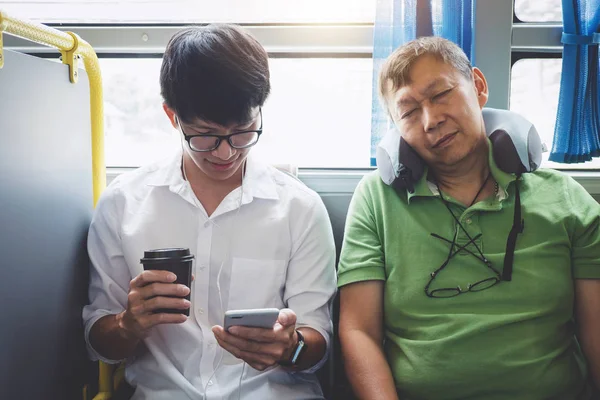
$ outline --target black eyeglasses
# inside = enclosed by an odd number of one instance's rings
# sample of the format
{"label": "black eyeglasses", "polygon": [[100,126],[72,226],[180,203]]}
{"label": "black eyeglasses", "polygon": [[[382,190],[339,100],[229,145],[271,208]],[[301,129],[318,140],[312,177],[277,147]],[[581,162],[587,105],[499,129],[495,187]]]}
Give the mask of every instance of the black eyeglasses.
{"label": "black eyeglasses", "polygon": [[260,126],[257,130],[250,130],[235,132],[228,135],[199,134],[197,135],[188,135],[184,132],[180,122],[178,122],[181,131],[191,150],[198,152],[207,152],[212,151],[218,148],[223,140],[227,140],[230,146],[235,149],[243,149],[251,147],[257,143],[262,132],[263,122],[262,113],[262,109],[259,108]]}
{"label": "black eyeglasses", "polygon": [[[493,267],[491,262],[484,256],[481,250],[475,241],[483,235],[481,234],[471,237],[467,231],[462,225],[459,220],[451,209],[449,203],[443,197],[438,187],[440,198],[450,213],[457,224],[457,228],[451,241],[434,233],[430,235],[451,244],[450,249],[447,257],[440,267],[430,274],[430,278],[424,289],[427,296],[433,298],[445,298],[454,297],[469,292],[479,292],[490,288],[499,283],[502,279],[500,272]],[[443,288],[430,290],[431,285],[437,276],[448,264],[452,258],[463,250],[480,260],[486,267],[493,271],[495,276],[483,279],[474,283],[468,284],[465,290],[459,286],[452,288]],[[459,246],[456,242],[459,230],[462,230],[469,240],[466,244]],[[474,253],[467,248],[472,243],[479,254]]]}
{"label": "black eyeglasses", "polygon": [[[494,268],[489,260],[484,256],[475,242],[483,234],[479,234],[471,238],[469,236],[469,241],[465,244],[461,246],[457,245],[456,240],[458,231],[457,229],[452,241],[433,233],[430,235],[451,244],[450,250],[446,259],[439,268],[430,274],[430,279],[425,288],[425,292],[428,297],[437,298],[444,298],[453,297],[468,292],[477,292],[488,289],[497,284],[501,281],[501,273]],[[470,284],[464,289],[459,286],[452,288],[444,288],[429,290],[431,285],[437,276],[448,264],[452,258],[463,250],[480,260],[485,266],[494,272],[495,276],[483,279],[474,283]],[[480,255],[475,254],[467,248],[472,242]]]}
{"label": "black eyeglasses", "polygon": [[[450,250],[446,259],[439,268],[430,274],[430,279],[425,288],[425,292],[428,297],[437,298],[441,298],[454,297],[461,294],[469,292],[478,292],[493,287],[501,281],[512,281],[513,265],[517,236],[524,231],[524,221],[522,214],[520,197],[519,182],[521,178],[521,173],[517,173],[515,184],[515,198],[513,224],[508,236],[502,274],[492,266],[491,262],[485,257],[475,242],[482,235],[479,234],[472,238],[452,211],[449,204],[443,196],[438,186],[440,198],[458,225],[452,241],[433,233],[430,235],[451,244]],[[459,285],[455,288],[441,288],[430,291],[429,288],[436,277],[448,264],[451,258],[463,250],[469,253],[484,263],[486,267],[493,271],[495,276],[481,280],[472,284],[468,284],[466,289],[462,289]],[[465,245],[458,246],[456,240],[458,233],[458,226],[465,234],[469,240]],[[478,255],[466,248],[472,243],[475,247]],[[453,250],[456,245],[456,251]]]}

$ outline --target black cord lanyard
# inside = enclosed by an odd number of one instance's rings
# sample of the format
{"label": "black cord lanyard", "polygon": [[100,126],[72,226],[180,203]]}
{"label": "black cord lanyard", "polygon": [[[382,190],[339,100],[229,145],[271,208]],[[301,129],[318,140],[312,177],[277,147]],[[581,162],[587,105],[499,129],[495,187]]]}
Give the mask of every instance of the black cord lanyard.
{"label": "black cord lanyard", "polygon": [[[488,266],[489,262],[475,242],[476,239],[474,239],[470,236],[468,232],[462,225],[459,220],[453,212],[450,207],[449,203],[443,196],[438,184],[436,181],[436,185],[440,198],[452,216],[460,228],[465,234],[469,238],[469,243],[473,243],[483,262]],[[474,198],[469,207],[473,205],[483,190],[488,181],[491,176],[491,170],[487,176]],[[451,253],[456,243],[457,235],[458,231],[455,234],[451,244]]]}
{"label": "black cord lanyard", "polygon": [[[519,184],[522,175],[518,173],[515,182],[515,199],[513,223],[509,234],[507,240],[502,276],[502,280],[511,282],[513,267],[515,247],[518,234],[523,232],[524,228],[524,220],[522,217]],[[487,260],[479,248],[455,215],[452,211],[448,202],[443,196],[439,187],[436,183],[440,198],[457,223],[465,234],[474,245],[483,260],[487,265]],[[491,175],[490,172],[469,207],[473,205],[485,186]],[[451,244],[451,252],[456,243],[456,234]]]}
{"label": "black cord lanyard", "polygon": [[521,214],[521,203],[520,198],[519,183],[521,176],[519,173],[515,182],[515,200],[513,224],[507,240],[506,250],[504,259],[504,263],[502,276],[502,280],[511,281],[512,277],[513,265],[516,242],[518,234],[523,232],[524,228],[524,220]]}

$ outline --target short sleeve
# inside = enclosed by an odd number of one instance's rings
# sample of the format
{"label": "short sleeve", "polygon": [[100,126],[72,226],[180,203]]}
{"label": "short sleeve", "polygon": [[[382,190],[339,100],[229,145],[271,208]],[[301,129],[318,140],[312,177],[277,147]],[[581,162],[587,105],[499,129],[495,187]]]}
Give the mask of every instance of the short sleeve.
{"label": "short sleeve", "polygon": [[571,237],[571,254],[574,279],[600,279],[600,204],[576,181],[569,177],[566,187],[571,203],[572,214]]}
{"label": "short sleeve", "polygon": [[116,182],[105,190],[98,203],[91,224],[88,235],[88,253],[91,261],[90,270],[90,284],[88,292],[90,303],[83,308],[83,316],[85,339],[91,360],[100,360],[110,364],[117,363],[122,360],[113,360],[105,358],[92,347],[89,336],[93,325],[101,318],[107,315],[113,315],[124,311],[127,305],[127,298],[131,276],[122,252],[120,236],[118,211],[116,206],[117,198]]}
{"label": "short sleeve", "polygon": [[314,203],[309,206],[305,207],[307,213],[298,213],[303,216],[297,219],[297,225],[302,228],[300,234],[294,238],[293,252],[288,266],[284,300],[287,306],[297,314],[297,327],[307,326],[319,332],[323,337],[326,343],[327,349],[323,358],[312,367],[302,372],[311,373],[320,369],[327,359],[330,351],[333,328],[331,320],[331,307],[336,291],[335,260],[335,246],[332,229],[327,211],[320,197],[314,192]]}
{"label": "short sleeve", "polygon": [[377,220],[373,206],[376,192],[372,187],[374,183],[373,175],[369,175],[362,179],[354,193],[349,207],[338,269],[338,287],[357,282],[371,280],[386,280],[384,256],[382,241],[377,224]]}

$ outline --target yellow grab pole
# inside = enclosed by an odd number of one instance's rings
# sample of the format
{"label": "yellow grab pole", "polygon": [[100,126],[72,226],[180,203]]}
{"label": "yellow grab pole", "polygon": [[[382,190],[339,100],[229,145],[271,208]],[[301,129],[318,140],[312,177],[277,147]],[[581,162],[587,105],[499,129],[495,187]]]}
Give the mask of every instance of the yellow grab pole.
{"label": "yellow grab pole", "polygon": [[[76,55],[81,56],[89,79],[90,95],[90,105],[92,136],[93,201],[95,206],[106,184],[104,149],[104,128],[102,80],[97,56],[91,45],[71,32],[63,32],[41,24],[17,19],[9,16],[4,12],[0,10],[0,37],[3,32],[58,49],[63,55],[63,62],[69,65],[71,82],[75,83],[77,79]],[[0,54],[2,54],[1,43],[0,39]]]}
{"label": "yellow grab pole", "polygon": [[[97,56],[91,45],[71,32],[63,32],[44,25],[11,17],[0,9],[0,69],[3,65],[2,38],[3,32],[28,40],[58,49],[62,54],[64,63],[69,65],[69,78],[72,83],[76,83],[78,78],[77,63],[78,56],[82,57],[89,80],[91,127],[92,133],[91,142],[92,146],[93,202],[94,208],[106,184],[104,149],[104,126],[103,103],[103,92],[100,68]],[[110,399],[112,392],[112,366],[101,362],[99,366],[99,392],[95,399],[99,400]]]}

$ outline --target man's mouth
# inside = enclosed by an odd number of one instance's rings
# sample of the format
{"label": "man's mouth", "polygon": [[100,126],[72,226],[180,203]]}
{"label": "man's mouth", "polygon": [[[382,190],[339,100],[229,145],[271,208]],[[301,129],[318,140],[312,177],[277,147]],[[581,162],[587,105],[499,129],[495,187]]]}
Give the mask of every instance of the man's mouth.
{"label": "man's mouth", "polygon": [[228,169],[234,164],[235,160],[231,160],[230,162],[218,162],[207,160],[212,166],[214,168],[218,170],[226,170]]}
{"label": "man's mouth", "polygon": [[432,147],[433,148],[439,148],[443,147],[451,142],[454,138],[458,132],[456,132],[449,134],[445,135],[436,142]]}

